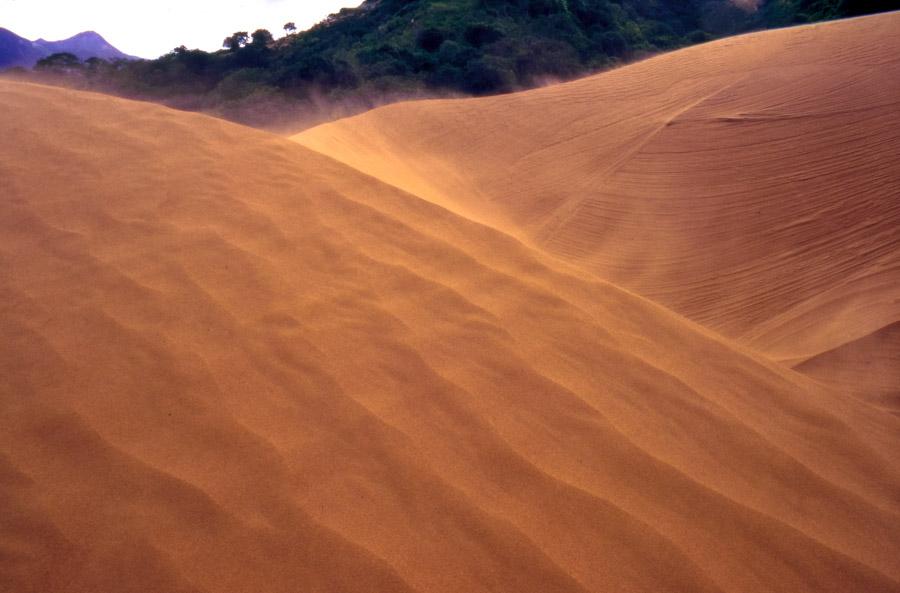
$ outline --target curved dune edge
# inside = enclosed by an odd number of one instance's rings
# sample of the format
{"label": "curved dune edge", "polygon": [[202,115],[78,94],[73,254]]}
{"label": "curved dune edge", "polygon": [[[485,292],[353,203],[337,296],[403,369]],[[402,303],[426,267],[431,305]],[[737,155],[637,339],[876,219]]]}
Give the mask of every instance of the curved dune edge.
{"label": "curved dune edge", "polygon": [[802,362],[794,367],[798,371],[845,391],[872,400],[875,404],[900,415],[900,331],[900,321],[885,327],[869,335]]}
{"label": "curved dune edge", "polygon": [[582,80],[523,93],[481,99],[426,101],[394,105],[314,128],[293,139],[389,183],[500,229],[634,291],[773,358],[790,363],[815,357],[900,320],[900,134],[900,12],[746,35],[685,49]]}
{"label": "curved dune edge", "polygon": [[1,590],[22,591],[568,591],[900,591],[900,428],[897,417],[843,397],[641,299],[482,226],[283,139],[204,117],[106,97],[22,84],[0,83],[0,175],[6,184],[0,216],[0,410]]}

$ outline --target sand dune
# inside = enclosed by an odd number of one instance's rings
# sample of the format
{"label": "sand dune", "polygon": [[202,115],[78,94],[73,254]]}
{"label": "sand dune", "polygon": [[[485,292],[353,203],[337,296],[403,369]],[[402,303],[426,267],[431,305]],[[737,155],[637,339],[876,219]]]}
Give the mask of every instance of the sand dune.
{"label": "sand dune", "polygon": [[516,235],[544,250],[585,267],[778,360],[793,364],[841,347],[900,320],[900,12],[878,16],[740,36],[686,49],[582,80],[525,93],[476,100],[432,101],[394,105],[306,131],[294,139],[382,180]]}
{"label": "sand dune", "polygon": [[795,366],[797,370],[843,390],[872,400],[879,405],[900,414],[900,340],[900,323],[894,323],[869,335],[809,359]]}
{"label": "sand dune", "polygon": [[0,200],[0,419],[0,590],[22,592],[536,591],[900,592],[900,418],[841,394],[521,242],[287,140],[197,115],[95,95],[14,83],[0,83]]}

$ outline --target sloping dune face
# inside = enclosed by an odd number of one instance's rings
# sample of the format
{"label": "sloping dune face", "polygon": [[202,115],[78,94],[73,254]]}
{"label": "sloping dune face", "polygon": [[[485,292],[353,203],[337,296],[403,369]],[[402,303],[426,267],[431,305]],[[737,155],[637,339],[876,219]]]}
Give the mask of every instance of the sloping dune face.
{"label": "sloping dune face", "polygon": [[861,397],[870,398],[883,407],[895,411],[900,409],[900,336],[900,322],[896,322],[873,333],[807,360],[795,368],[803,373],[817,378],[848,392],[857,394]]}
{"label": "sloping dune face", "polygon": [[620,592],[900,591],[900,429],[896,418],[728,343],[666,310],[478,224],[286,140],[197,115],[71,91],[2,82],[0,120],[0,332],[0,590],[54,592],[417,591]]}
{"label": "sloping dune face", "polygon": [[872,17],[735,37],[662,56],[587,79],[530,92],[487,99],[400,104],[316,128],[295,137],[298,141],[402,188],[523,237],[544,250],[576,263],[773,357],[794,364],[862,338],[900,319],[900,12]]}

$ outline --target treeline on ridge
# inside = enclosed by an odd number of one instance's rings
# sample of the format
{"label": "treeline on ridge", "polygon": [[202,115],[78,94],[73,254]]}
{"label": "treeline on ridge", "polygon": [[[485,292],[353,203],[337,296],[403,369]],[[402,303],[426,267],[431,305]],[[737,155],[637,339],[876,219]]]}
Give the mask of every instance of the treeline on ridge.
{"label": "treeline on ridge", "polygon": [[250,125],[273,126],[296,120],[301,113],[319,113],[304,123],[315,123],[324,105],[358,111],[375,102],[410,96],[450,94],[483,95],[529,88],[550,80],[567,79],[656,52],[745,31],[900,8],[899,0],[367,0],[358,8],[341,10],[306,32],[296,32],[289,22],[278,40],[269,31],[237,32],[225,38],[222,49],[211,53],[182,46],[155,60],[108,62],[94,58],[82,63],[72,54],[56,54],[38,62],[39,76],[124,96],[161,101],[180,108],[209,111]]}

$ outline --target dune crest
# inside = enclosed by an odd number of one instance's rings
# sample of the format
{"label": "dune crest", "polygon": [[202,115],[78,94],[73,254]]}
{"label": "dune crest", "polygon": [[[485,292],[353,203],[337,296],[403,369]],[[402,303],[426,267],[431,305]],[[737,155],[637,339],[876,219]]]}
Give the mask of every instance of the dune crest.
{"label": "dune crest", "polygon": [[308,130],[293,139],[392,184],[500,229],[634,291],[782,362],[794,365],[900,322],[900,131],[900,12],[876,16],[738,36],[678,51],[578,81],[519,94],[472,100],[428,101],[394,105]]}
{"label": "dune crest", "polygon": [[4,428],[0,433],[0,591],[264,591],[536,591],[884,592],[900,590],[900,434],[897,417],[835,393],[642,299],[508,237],[289,141],[209,118],[106,97],[24,84],[0,83],[0,176],[5,184],[0,215],[0,413]]}

